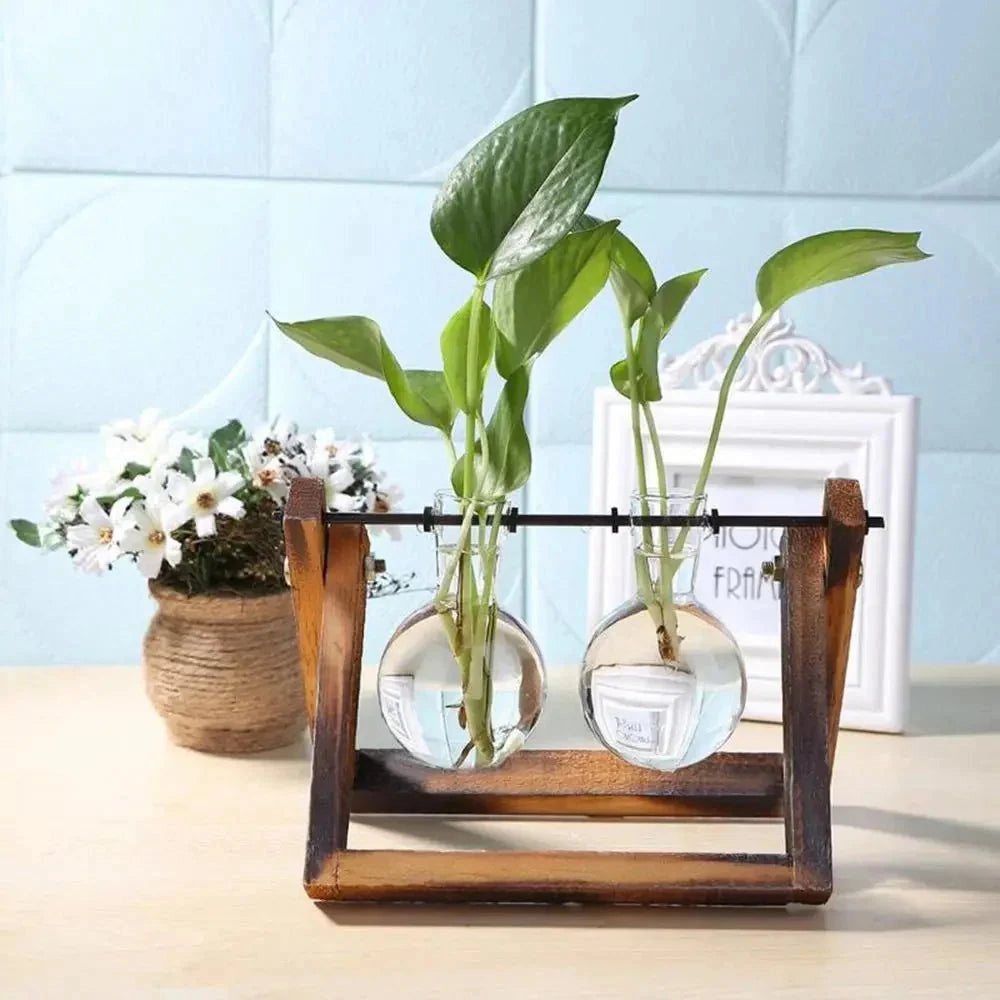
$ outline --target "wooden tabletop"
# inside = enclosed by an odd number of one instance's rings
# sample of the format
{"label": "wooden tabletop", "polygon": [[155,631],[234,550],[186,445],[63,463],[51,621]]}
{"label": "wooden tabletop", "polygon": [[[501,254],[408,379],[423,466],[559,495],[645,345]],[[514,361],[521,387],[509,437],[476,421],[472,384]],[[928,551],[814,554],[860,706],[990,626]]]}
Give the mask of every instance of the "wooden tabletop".
{"label": "wooden tabletop", "polygon": [[[742,910],[465,906],[318,907],[300,888],[309,766],[306,744],[251,758],[211,757],[172,747],[143,695],[140,672],[132,668],[0,669],[0,997],[152,997],[200,1000],[234,997],[441,998],[456,1000],[650,997],[977,998],[1000,997],[1000,667],[951,667],[920,674],[914,693],[912,734],[902,738],[845,732],[841,737],[833,785],[835,886],[832,902],[819,909]],[[782,850],[779,824],[708,825],[699,823],[419,819],[372,817],[352,823],[352,847],[720,849]],[[584,745],[570,671],[556,672],[540,745]],[[779,749],[779,727],[743,724],[735,748]],[[362,709],[362,732],[377,746],[375,709],[368,698]]]}

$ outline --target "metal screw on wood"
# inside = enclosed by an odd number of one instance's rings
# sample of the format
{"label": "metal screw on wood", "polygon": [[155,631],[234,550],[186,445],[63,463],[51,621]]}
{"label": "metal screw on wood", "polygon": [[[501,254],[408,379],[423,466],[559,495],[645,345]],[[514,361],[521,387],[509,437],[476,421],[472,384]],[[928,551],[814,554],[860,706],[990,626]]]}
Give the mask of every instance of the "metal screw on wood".
{"label": "metal screw on wood", "polygon": [[386,563],[384,559],[376,558],[369,553],[365,558],[365,571],[366,581],[370,583],[373,582],[378,574],[385,572],[386,568]]}
{"label": "metal screw on wood", "polygon": [[785,577],[785,568],[780,554],[775,556],[773,560],[767,560],[762,563],[761,568],[762,575],[765,579],[772,580],[776,582],[783,582]]}

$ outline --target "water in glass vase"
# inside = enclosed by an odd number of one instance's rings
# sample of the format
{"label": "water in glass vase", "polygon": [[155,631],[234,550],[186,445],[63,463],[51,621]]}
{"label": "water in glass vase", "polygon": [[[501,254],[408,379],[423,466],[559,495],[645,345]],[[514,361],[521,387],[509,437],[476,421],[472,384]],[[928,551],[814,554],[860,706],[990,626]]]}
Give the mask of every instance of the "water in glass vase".
{"label": "water in glass vase", "polygon": [[[722,623],[696,601],[692,593],[700,536],[697,530],[683,533],[677,529],[633,530],[636,537],[636,572],[639,592],[613,611],[599,624],[588,645],[580,678],[580,691],[585,717],[594,735],[617,756],[639,766],[670,772],[697,762],[719,749],[730,738],[742,714],[746,695],[746,675],[738,645]],[[668,499],[648,496],[634,500],[633,512],[683,514],[704,510],[704,497],[693,503],[691,496],[677,493]],[[664,586],[662,572],[670,574],[669,588]]]}
{"label": "water in glass vase", "polygon": [[[406,618],[395,631],[383,653],[378,676],[378,698],[384,721],[400,745],[423,764],[448,769],[498,766],[522,746],[540,716],[546,689],[544,670],[539,648],[523,623],[497,605],[495,598],[496,553],[503,530],[492,531],[487,511],[482,512],[485,531],[437,528],[438,573],[442,584],[435,599]],[[466,508],[454,498],[439,493],[436,505],[438,512],[461,512]],[[503,505],[498,503],[492,514],[502,513]]]}

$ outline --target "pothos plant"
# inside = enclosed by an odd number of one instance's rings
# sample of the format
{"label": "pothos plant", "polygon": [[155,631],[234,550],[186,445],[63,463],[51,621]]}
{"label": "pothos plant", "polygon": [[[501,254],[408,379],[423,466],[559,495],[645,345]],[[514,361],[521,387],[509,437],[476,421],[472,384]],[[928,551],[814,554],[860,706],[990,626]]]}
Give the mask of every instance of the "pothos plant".
{"label": "pothos plant", "polygon": [[[656,506],[663,510],[668,496],[667,476],[652,404],[661,399],[658,365],[659,347],[706,272],[705,268],[678,275],[658,285],[651,266],[636,245],[618,230],[611,235],[610,281],[616,297],[622,321],[625,357],[611,366],[610,377],[615,389],[630,402],[641,514],[649,515],[651,494],[661,501]],[[733,353],[721,383],[712,426],[694,490],[690,515],[694,515],[709,479],[732,384],[751,345],[782,305],[798,294],[823,285],[855,277],[891,264],[920,261],[930,256],[917,246],[920,234],[863,229],[818,233],[784,247],[767,260],[758,272],[755,290],[760,312]],[[668,528],[662,527],[654,543],[652,527],[643,529],[643,552],[635,560],[638,591],[656,627],[659,652],[664,661],[677,661],[681,644],[673,601],[673,580],[682,562],[690,527],[679,529],[670,545]],[[651,490],[643,442],[644,425],[649,438],[655,477],[655,494]],[[587,215],[579,223],[584,228],[599,229],[604,223]],[[658,554],[658,577],[650,572],[649,553]]]}
{"label": "pothos plant", "polygon": [[[440,335],[441,369],[403,369],[374,320],[354,315],[276,324],[286,335],[314,354],[350,370],[384,381],[398,406],[411,419],[440,431],[452,461],[451,483],[461,505],[462,522],[442,572],[434,602],[461,673],[462,705],[456,706],[477,766],[488,766],[496,755],[490,722],[492,637],[496,626],[495,582],[501,518],[508,496],[529,480],[532,454],[524,419],[534,361],[605,285],[609,275],[617,220],[577,226],[597,187],[614,138],[618,112],[635,97],[556,99],[530,108],[511,118],[473,146],[445,180],[431,211],[431,232],[443,253],[472,276],[471,294],[446,323]],[[484,403],[487,376],[493,366],[503,383],[488,420]],[[461,455],[453,441],[455,430],[460,429]]]}

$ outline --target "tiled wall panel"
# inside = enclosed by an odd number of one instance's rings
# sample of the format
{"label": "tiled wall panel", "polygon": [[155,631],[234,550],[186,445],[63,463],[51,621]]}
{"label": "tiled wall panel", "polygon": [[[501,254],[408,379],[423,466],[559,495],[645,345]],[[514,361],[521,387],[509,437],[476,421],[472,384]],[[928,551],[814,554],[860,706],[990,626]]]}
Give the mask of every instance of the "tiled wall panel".
{"label": "tiled wall panel", "polygon": [[7,6],[11,162],[20,168],[197,174],[259,175],[267,172],[270,11],[269,0],[231,0],[207,3],[202,0],[149,0],[134,4],[117,0],[10,0]]}
{"label": "tiled wall panel", "polygon": [[[854,225],[921,229],[934,260],[808,294],[789,309],[799,328],[847,364],[860,360],[921,400],[913,648],[916,660],[1000,660],[992,554],[1000,544],[988,499],[1000,488],[1000,395],[994,387],[1000,356],[1000,91],[995,85],[1000,9],[992,0],[657,0],[386,0],[233,0],[227,3],[11,0],[0,9],[0,507],[3,518],[37,515],[51,469],[93,449],[99,424],[151,405],[201,427],[237,414],[251,422],[277,412],[375,439],[385,468],[418,507],[447,479],[447,460],[433,432],[400,418],[383,387],[306,355],[268,328],[263,310],[288,318],[361,311],[375,317],[405,365],[430,365],[442,324],[468,293],[470,281],[433,244],[427,222],[437,182],[476,137],[532,100],[588,93],[642,95],[625,110],[596,212],[616,218],[647,251],[661,278],[702,265],[711,269],[670,339],[677,354],[751,306],[755,269],[774,248],[809,231]],[[134,662],[151,603],[131,571],[96,580],[74,572],[65,559],[32,551],[0,533],[0,663]],[[621,352],[614,305],[605,294],[537,365],[531,414],[537,469],[522,504],[533,510],[583,508],[589,497],[592,392]],[[552,531],[508,538],[502,588],[512,609],[525,610],[550,662],[575,661],[585,640],[587,535]],[[398,542],[376,542],[395,570],[431,576],[431,540],[410,531]],[[374,660],[397,619],[427,593],[373,603],[367,632],[368,658]],[[960,510],[962,530],[941,525]]]}
{"label": "tiled wall panel", "polygon": [[271,79],[271,171],[278,176],[396,180],[440,179],[474,138],[531,102],[532,0],[477,0],[473,3],[424,0],[373,3],[368,0],[282,0],[276,2]]}

